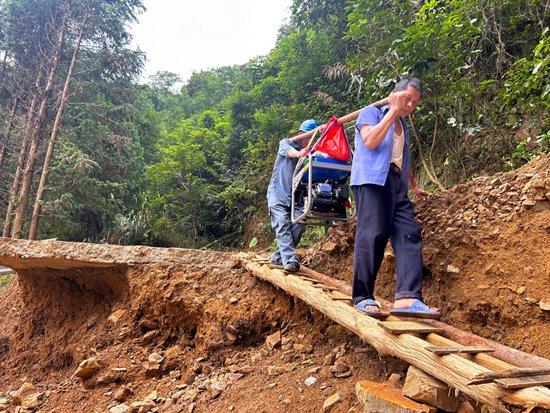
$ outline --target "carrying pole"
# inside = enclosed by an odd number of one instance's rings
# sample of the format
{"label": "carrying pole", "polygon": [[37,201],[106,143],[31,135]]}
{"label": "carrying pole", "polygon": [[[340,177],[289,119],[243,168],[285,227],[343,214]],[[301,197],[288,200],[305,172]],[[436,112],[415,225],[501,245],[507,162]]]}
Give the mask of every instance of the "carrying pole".
{"label": "carrying pole", "polygon": [[[359,109],[338,119],[338,124],[343,125],[347,123],[355,120],[358,118],[359,114],[362,109]],[[289,139],[292,142],[311,137],[318,130],[327,125],[325,123],[314,130],[297,135]],[[379,108],[388,104],[388,97],[378,101],[371,105]]]}

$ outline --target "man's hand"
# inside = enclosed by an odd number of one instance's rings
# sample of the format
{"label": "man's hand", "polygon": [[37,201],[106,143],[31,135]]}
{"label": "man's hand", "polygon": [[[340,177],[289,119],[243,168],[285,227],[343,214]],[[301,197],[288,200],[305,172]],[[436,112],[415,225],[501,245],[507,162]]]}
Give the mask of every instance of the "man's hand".
{"label": "man's hand", "polygon": [[293,148],[290,148],[287,154],[288,157],[293,158],[301,158],[306,156],[308,152],[308,148],[303,148],[299,150],[297,150]]}
{"label": "man's hand", "polygon": [[389,105],[390,109],[401,115],[407,112],[408,97],[404,91],[392,91],[388,97]]}
{"label": "man's hand", "polygon": [[411,191],[414,195],[414,196],[420,200],[426,200],[429,195],[429,193],[422,188],[418,186],[413,186],[411,187]]}

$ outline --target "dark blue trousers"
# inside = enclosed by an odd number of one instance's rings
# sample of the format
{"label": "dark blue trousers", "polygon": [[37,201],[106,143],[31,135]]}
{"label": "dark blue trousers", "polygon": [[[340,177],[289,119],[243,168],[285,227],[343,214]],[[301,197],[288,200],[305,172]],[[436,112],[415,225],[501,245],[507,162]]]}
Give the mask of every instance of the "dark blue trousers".
{"label": "dark blue trousers", "polygon": [[398,173],[390,169],[385,185],[366,184],[352,187],[355,196],[357,220],[355,237],[353,291],[353,302],[357,303],[368,298],[374,298],[375,281],[383,259],[385,247],[390,238],[396,259],[397,284],[395,298],[417,298],[422,299],[421,293],[422,281],[422,246],[421,229],[414,216],[412,203],[408,197],[406,186]]}

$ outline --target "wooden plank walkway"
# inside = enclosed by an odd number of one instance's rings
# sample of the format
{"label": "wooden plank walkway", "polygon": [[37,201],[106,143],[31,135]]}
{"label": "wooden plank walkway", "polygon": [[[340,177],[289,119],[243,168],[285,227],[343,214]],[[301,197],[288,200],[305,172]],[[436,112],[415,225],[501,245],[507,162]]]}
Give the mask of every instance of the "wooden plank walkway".
{"label": "wooden plank walkway", "polygon": [[[389,315],[381,322],[354,309],[350,300],[349,289],[344,283],[321,274],[317,278],[311,270],[304,268],[297,274],[290,274],[278,269],[271,269],[263,261],[252,255],[241,253],[236,256],[245,268],[260,279],[267,281],[309,304],[333,320],[357,334],[366,342],[373,346],[380,354],[396,356],[479,401],[502,412],[509,412],[507,405],[521,406],[525,408],[538,407],[550,409],[550,389],[540,386],[547,383],[545,376],[536,376],[512,378],[496,378],[485,384],[477,386],[469,384],[470,380],[479,375],[517,368],[516,366],[486,353],[493,352],[492,347],[473,346],[452,340],[444,336],[444,323],[404,320]],[[530,355],[510,349],[512,354],[519,354],[522,359],[529,360]],[[508,349],[503,346],[494,343],[495,347]],[[493,343],[488,340],[482,340],[486,343]]]}

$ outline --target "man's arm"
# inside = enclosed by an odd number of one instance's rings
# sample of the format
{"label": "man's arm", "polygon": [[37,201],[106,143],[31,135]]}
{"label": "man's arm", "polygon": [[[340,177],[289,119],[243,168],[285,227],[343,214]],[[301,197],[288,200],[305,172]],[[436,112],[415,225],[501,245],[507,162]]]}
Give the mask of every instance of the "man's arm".
{"label": "man's arm", "polygon": [[291,158],[297,158],[304,157],[307,153],[308,149],[306,148],[304,148],[300,150],[299,151],[294,148],[290,148],[287,153],[287,156]]}
{"label": "man's arm", "polygon": [[305,156],[307,152],[307,148],[301,149],[302,150],[297,150],[293,147],[288,139],[282,139],[279,143],[279,147],[278,151],[279,155],[292,158],[296,158]]}
{"label": "man's arm", "polygon": [[376,125],[365,125],[361,127],[360,132],[363,143],[370,149],[373,150],[382,142],[391,126],[399,117],[402,114],[403,110],[406,106],[406,102],[404,92],[392,92],[389,97],[389,101],[390,109],[384,118]]}

